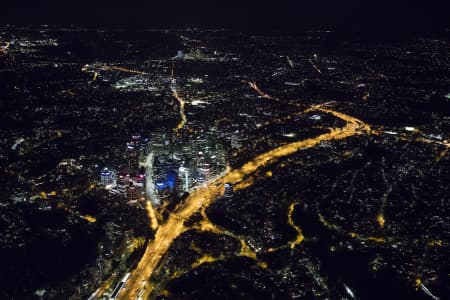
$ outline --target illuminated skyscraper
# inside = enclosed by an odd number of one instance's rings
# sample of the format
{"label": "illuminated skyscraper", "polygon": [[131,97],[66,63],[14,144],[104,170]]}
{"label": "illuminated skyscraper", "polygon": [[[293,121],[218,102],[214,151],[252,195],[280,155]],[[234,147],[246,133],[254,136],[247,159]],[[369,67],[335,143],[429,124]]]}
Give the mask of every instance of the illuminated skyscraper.
{"label": "illuminated skyscraper", "polygon": [[230,183],[225,183],[224,188],[224,196],[227,197],[232,197],[233,195],[233,185]]}
{"label": "illuminated skyscraper", "polygon": [[106,187],[116,186],[116,175],[114,171],[107,169],[109,168],[104,168],[104,169],[101,173],[101,183]]}
{"label": "illuminated skyscraper", "polygon": [[211,164],[207,162],[201,161],[203,162],[199,162],[197,170],[198,176],[198,181],[200,182],[204,182],[209,180],[211,176]]}
{"label": "illuminated skyscraper", "polygon": [[190,182],[189,169],[183,166],[180,166],[178,172],[181,188],[184,192],[188,192],[191,183]]}

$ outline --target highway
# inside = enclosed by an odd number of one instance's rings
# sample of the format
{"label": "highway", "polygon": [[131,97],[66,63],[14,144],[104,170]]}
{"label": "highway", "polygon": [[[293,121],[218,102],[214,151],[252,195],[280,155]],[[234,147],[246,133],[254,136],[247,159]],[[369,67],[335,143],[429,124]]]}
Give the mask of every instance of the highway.
{"label": "highway", "polygon": [[[370,132],[370,126],[357,119],[345,114],[332,110],[321,105],[310,107],[306,112],[317,111],[330,114],[345,121],[346,125],[341,128],[330,128],[329,132],[320,135],[316,137],[290,143],[273,149],[257,156],[250,160],[239,168],[227,171],[220,177],[213,180],[206,185],[198,188],[192,192],[183,204],[178,206],[165,222],[159,225],[153,240],[148,242],[145,252],[137,266],[133,271],[121,292],[118,294],[117,299],[135,299],[138,297],[145,300],[150,294],[153,288],[147,282],[174,240],[183,233],[190,229],[183,224],[195,213],[207,207],[215,200],[222,190],[224,184],[228,182],[236,185],[246,180],[248,176],[252,174],[259,169],[274,163],[281,158],[288,156],[298,151],[314,147],[320,143],[326,141],[344,139],[351,136]],[[296,243],[300,242],[300,234],[299,239]]]}

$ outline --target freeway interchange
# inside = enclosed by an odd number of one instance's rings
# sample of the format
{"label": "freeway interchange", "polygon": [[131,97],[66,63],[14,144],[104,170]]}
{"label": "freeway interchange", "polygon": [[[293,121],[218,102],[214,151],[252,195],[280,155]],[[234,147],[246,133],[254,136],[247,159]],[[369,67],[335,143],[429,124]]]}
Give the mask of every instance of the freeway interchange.
{"label": "freeway interchange", "polygon": [[138,265],[131,273],[129,278],[117,296],[117,299],[134,299],[138,298],[145,299],[149,296],[152,290],[152,286],[147,282],[174,240],[184,232],[190,229],[183,224],[193,215],[193,214],[210,205],[220,194],[224,184],[229,183],[237,185],[259,169],[298,151],[314,147],[320,143],[326,141],[344,139],[351,136],[370,132],[370,126],[361,121],[346,114],[344,114],[319,105],[310,108],[304,112],[319,111],[330,114],[345,121],[346,125],[341,128],[330,128],[330,132],[311,138],[295,142],[278,147],[255,157],[237,169],[229,170],[224,174],[192,192],[181,206],[171,213],[167,221],[159,225],[153,240],[149,241],[144,253]]}

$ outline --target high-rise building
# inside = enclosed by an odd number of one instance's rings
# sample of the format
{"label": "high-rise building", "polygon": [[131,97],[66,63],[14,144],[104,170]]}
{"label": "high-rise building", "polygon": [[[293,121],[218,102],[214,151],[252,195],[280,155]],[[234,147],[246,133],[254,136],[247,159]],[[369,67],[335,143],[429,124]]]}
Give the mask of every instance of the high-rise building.
{"label": "high-rise building", "polygon": [[106,187],[112,187],[116,185],[116,175],[114,171],[107,168],[104,168],[102,172],[101,173],[101,177],[100,179],[102,184]]}
{"label": "high-rise building", "polygon": [[183,166],[180,166],[178,171],[180,186],[181,188],[179,189],[185,192],[188,192],[191,184],[190,179],[189,169]]}
{"label": "high-rise building", "polygon": [[209,180],[211,176],[211,164],[208,162],[203,162],[205,161],[198,163],[197,174],[198,172],[198,177],[197,177],[199,182],[204,182]]}
{"label": "high-rise building", "polygon": [[225,183],[224,186],[224,196],[227,197],[233,197],[233,185],[230,183]]}
{"label": "high-rise building", "polygon": [[167,186],[169,189],[170,193],[174,193],[176,190],[176,186],[178,174],[173,170],[169,169],[166,173],[166,180]]}

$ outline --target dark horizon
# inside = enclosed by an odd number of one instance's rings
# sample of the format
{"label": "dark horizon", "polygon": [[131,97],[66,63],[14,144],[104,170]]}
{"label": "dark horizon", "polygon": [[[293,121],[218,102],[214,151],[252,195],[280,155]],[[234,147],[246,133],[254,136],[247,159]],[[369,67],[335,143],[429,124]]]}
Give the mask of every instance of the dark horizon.
{"label": "dark horizon", "polygon": [[437,0],[425,3],[398,1],[391,3],[387,1],[368,1],[364,3],[354,0],[337,3],[325,0],[299,3],[298,1],[282,0],[272,4],[249,1],[245,2],[231,1],[217,3],[210,1],[194,1],[179,3],[171,1],[153,3],[141,1],[114,2],[98,1],[91,3],[80,1],[59,2],[50,0],[45,0],[38,3],[27,4],[25,1],[9,2],[3,5],[0,22],[4,24],[25,25],[47,24],[52,25],[76,25],[94,28],[182,28],[231,29],[277,31],[299,31],[313,29],[351,31],[370,31],[401,32],[445,29],[450,27],[443,1]]}

